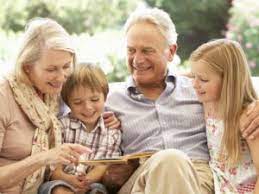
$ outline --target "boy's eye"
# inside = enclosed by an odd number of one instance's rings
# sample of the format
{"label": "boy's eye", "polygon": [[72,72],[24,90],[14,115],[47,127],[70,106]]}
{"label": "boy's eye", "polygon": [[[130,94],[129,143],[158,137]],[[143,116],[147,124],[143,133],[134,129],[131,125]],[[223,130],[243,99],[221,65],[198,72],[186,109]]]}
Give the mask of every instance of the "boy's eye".
{"label": "boy's eye", "polygon": [[95,102],[99,101],[99,98],[95,98],[91,99],[91,101]]}

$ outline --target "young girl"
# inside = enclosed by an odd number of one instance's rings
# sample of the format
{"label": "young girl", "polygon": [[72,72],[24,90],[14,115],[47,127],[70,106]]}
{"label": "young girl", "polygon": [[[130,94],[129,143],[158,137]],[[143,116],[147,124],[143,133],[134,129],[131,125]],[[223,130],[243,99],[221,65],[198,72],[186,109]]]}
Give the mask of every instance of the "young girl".
{"label": "young girl", "polygon": [[242,194],[259,193],[259,184],[257,180],[257,175],[259,167],[259,139],[249,140],[241,138],[239,123],[241,116],[247,106],[257,99],[256,93],[252,85],[249,69],[245,55],[239,43],[231,40],[223,39],[212,41],[202,45],[195,50],[190,57],[192,72],[194,78],[193,85],[198,97],[199,101],[203,103],[205,111],[207,137],[210,156],[210,166],[212,170],[214,178],[215,190],[215,194],[232,194],[237,193]]}

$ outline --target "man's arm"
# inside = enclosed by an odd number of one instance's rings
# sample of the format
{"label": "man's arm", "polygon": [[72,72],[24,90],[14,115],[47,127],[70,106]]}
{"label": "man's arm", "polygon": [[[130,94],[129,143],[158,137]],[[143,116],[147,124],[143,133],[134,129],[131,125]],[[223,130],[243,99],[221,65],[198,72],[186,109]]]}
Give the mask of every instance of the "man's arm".
{"label": "man's arm", "polygon": [[259,194],[259,181],[258,177],[259,171],[259,148],[258,150],[259,144],[259,137],[255,137],[255,139],[251,140],[248,139],[247,141],[249,146],[250,151],[254,166],[255,166],[257,175],[257,179],[255,187],[254,194]]}
{"label": "man's arm", "polygon": [[254,138],[259,136],[259,100],[258,100],[249,105],[247,109],[242,115],[240,121],[240,126],[241,132],[243,137],[247,139],[254,139]]}

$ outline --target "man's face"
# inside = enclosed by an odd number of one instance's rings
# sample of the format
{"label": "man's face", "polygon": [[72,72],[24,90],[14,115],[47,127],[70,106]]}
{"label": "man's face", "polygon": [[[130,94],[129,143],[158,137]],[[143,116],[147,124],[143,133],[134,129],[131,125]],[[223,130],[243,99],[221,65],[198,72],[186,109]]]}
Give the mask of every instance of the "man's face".
{"label": "man's face", "polygon": [[169,45],[167,44],[165,39],[155,25],[149,23],[143,22],[132,25],[128,31],[126,36],[127,40],[127,55],[128,67],[130,71],[137,86],[144,87],[155,85],[159,85],[163,83],[165,76],[167,68],[167,63],[172,60],[174,55],[175,49],[170,49]]}

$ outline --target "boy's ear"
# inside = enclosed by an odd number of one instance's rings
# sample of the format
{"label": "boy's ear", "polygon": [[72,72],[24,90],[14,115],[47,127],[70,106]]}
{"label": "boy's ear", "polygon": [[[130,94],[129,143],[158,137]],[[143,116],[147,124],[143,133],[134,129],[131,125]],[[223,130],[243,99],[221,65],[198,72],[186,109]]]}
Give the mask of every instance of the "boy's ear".
{"label": "boy's ear", "polygon": [[174,56],[176,53],[177,49],[177,45],[175,44],[171,44],[173,45],[169,45],[168,54],[168,61],[171,61],[169,62],[173,61]]}

